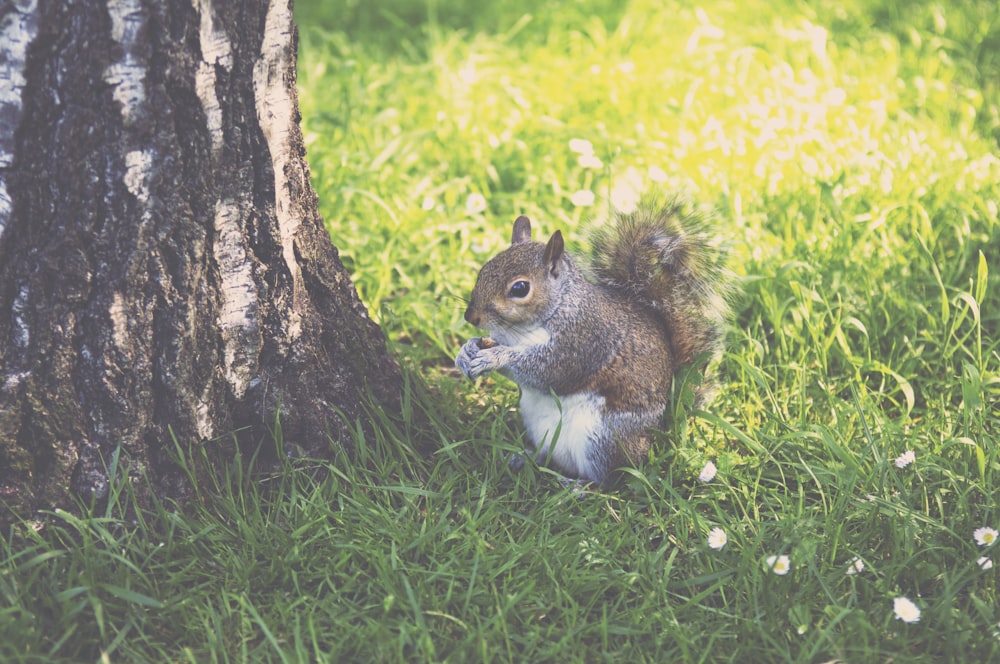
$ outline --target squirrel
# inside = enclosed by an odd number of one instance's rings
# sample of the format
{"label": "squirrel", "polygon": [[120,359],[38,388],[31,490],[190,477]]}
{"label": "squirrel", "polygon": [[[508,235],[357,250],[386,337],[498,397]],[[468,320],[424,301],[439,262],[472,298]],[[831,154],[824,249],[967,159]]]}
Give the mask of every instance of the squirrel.
{"label": "squirrel", "polygon": [[[459,351],[455,364],[470,380],[496,370],[520,386],[520,409],[531,447],[540,463],[549,462],[566,477],[606,486],[617,468],[638,463],[649,451],[652,427],[658,426],[667,407],[673,377],[685,364],[720,357],[729,309],[725,252],[712,237],[705,215],[685,210],[682,201],[646,202],[631,214],[616,213],[615,224],[598,229],[592,240],[593,253],[587,274],[565,250],[562,234],[557,230],[546,243],[531,241],[531,221],[520,215],[513,224],[512,244],[481,267],[464,319],[489,332],[490,337],[470,339]],[[711,391],[704,383],[696,395],[702,403]],[[510,466],[519,468],[524,460],[516,455]]]}

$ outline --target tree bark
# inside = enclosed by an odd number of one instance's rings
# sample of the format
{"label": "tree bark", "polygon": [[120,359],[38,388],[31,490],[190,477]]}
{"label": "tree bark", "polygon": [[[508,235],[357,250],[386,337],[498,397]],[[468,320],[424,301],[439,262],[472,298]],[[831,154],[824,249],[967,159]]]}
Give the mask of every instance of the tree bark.
{"label": "tree bark", "polygon": [[368,394],[385,407],[394,408],[400,391],[399,369],[360,302],[318,214],[301,136],[295,87],[296,39],[290,0],[12,0],[0,7],[0,518],[71,504],[70,492],[99,501],[109,493],[108,463],[115,452],[138,490],[148,486],[161,497],[184,500],[190,488],[170,460],[174,437],[183,444],[231,439],[234,431],[258,441],[279,410],[283,437],[311,455],[328,453],[331,439],[344,445]]}

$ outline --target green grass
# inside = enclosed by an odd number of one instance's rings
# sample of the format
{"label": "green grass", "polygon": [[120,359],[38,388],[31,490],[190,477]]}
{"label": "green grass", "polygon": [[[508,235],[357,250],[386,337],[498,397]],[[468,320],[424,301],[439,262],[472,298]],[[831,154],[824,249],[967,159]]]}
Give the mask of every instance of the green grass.
{"label": "green grass", "polygon": [[[429,418],[378,419],[375,435],[357,435],[357,458],[293,464],[280,476],[253,478],[239,459],[181,515],[162,507],[125,522],[114,508],[129,501],[129,485],[116,486],[113,508],[84,518],[59,513],[15,530],[0,545],[0,661],[497,661],[976,662],[1000,656],[999,555],[973,541],[977,527],[1000,527],[1000,88],[1000,18],[995,2],[840,3],[834,10],[795,1],[689,4],[672,2],[440,2],[299,2],[301,103],[312,171],[324,216],[361,293],[410,371],[423,376],[407,407]],[[610,193],[624,187],[681,191],[718,210],[720,232],[731,244],[743,292],[722,373],[723,388],[709,412],[675,420],[651,459],[615,491],[574,496],[543,467],[509,472],[504,458],[519,446],[516,387],[498,378],[472,385],[451,369],[451,357],[474,330],[460,318],[480,264],[507,243],[512,218],[526,212],[548,233],[560,227],[574,250],[585,251],[587,229],[607,212]],[[923,611],[914,625],[893,618],[893,598],[911,598]],[[604,166],[584,169],[568,143],[588,139]],[[763,567],[768,555],[789,555],[792,571],[781,577]],[[725,529],[729,543],[716,552],[706,542],[712,527]],[[714,481],[695,479],[708,459],[720,468]],[[594,206],[573,205],[579,189],[595,193]],[[911,449],[916,461],[901,469],[893,461]],[[845,574],[856,555],[866,563],[861,574]],[[999,566],[984,571],[975,561],[989,555]]]}

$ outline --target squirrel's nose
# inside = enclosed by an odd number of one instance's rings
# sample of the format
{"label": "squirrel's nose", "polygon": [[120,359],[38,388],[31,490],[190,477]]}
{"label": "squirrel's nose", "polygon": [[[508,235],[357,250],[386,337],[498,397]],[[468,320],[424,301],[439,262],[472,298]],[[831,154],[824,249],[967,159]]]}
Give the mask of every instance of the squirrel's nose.
{"label": "squirrel's nose", "polygon": [[471,306],[466,309],[464,316],[465,320],[474,326],[479,327],[480,322],[481,318],[479,314],[473,311]]}

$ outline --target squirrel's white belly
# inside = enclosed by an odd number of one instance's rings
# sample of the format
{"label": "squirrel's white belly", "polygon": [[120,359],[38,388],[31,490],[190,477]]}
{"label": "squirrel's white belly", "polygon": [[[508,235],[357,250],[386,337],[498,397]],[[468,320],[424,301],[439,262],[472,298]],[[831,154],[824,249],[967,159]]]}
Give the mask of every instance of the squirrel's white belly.
{"label": "squirrel's white belly", "polygon": [[541,458],[550,457],[556,466],[566,474],[586,478],[595,476],[588,455],[588,450],[601,425],[605,399],[596,393],[588,392],[564,396],[557,400],[551,393],[522,387],[520,403],[521,413],[531,442]]}

